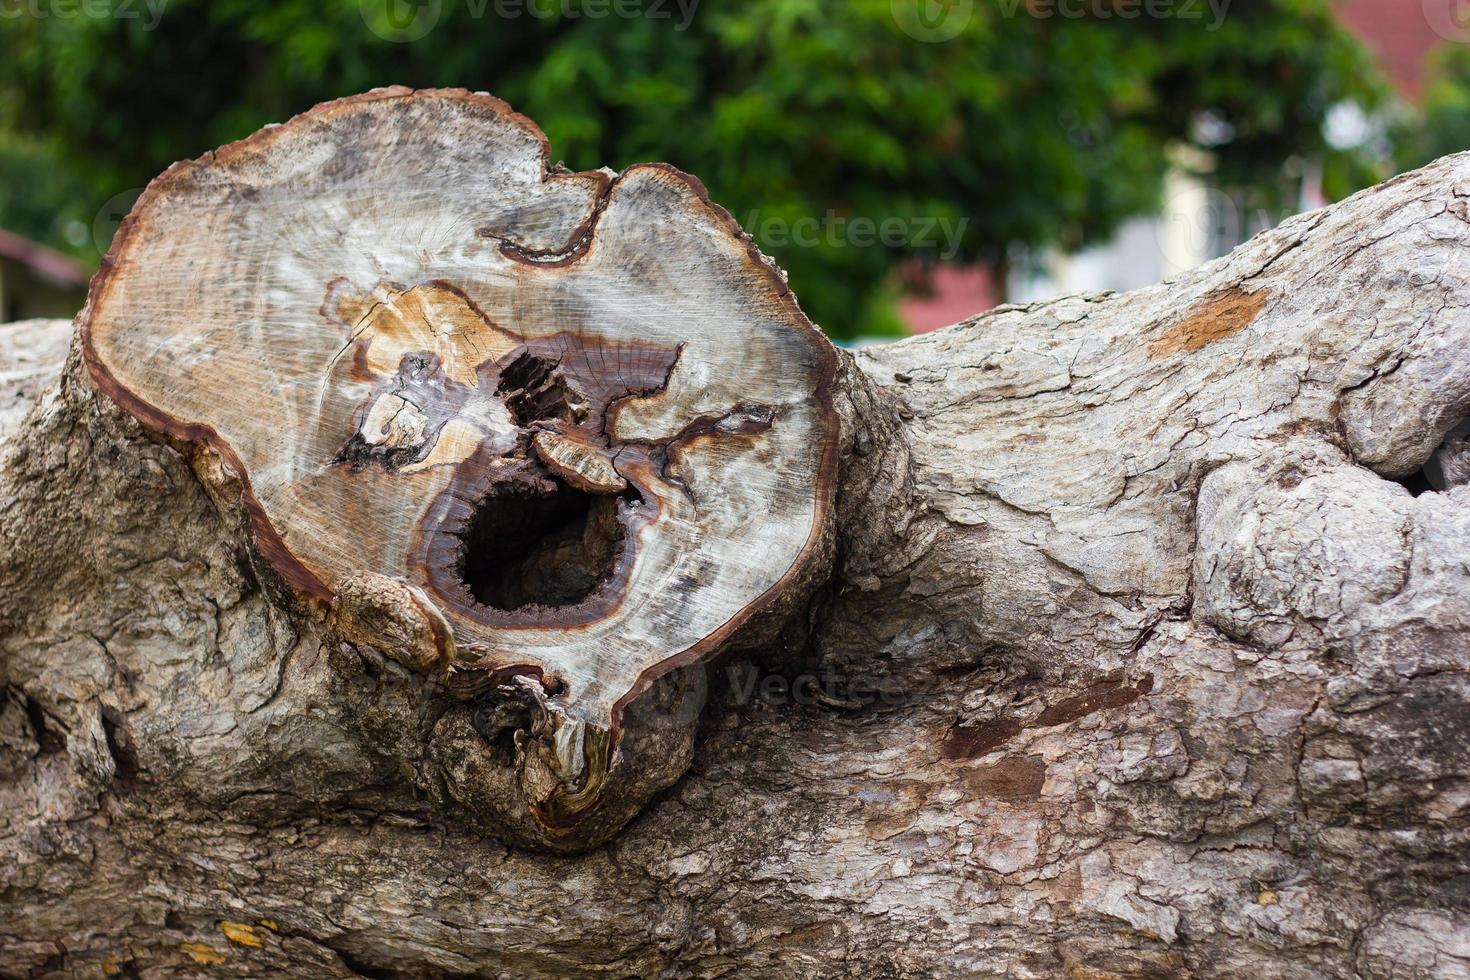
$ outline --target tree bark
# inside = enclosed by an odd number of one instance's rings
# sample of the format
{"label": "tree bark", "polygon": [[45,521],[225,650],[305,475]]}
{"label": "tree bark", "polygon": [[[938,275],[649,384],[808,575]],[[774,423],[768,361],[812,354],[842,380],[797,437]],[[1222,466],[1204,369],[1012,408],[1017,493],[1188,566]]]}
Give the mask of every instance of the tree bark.
{"label": "tree bark", "polygon": [[21,425],[0,407],[0,836],[0,972],[7,976],[331,976],[1470,977],[1470,504],[1460,426],[1470,410],[1470,155],[1450,158],[1263,234],[1225,258],[1150,289],[997,309],[938,333],[840,355],[832,404],[841,423],[832,578],[782,626],[634,702],[627,731],[687,730],[689,770],[610,841],[575,857],[509,847],[475,823],[446,788],[481,756],[427,747],[418,721],[439,694],[373,642],[353,642],[265,561],[218,457],[149,431],[92,386],[76,343]]}

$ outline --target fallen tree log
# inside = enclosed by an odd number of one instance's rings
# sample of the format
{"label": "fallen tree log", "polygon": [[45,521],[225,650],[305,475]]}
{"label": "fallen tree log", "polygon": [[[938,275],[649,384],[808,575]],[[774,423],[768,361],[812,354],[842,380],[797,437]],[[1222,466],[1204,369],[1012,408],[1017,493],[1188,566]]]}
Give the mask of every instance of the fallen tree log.
{"label": "fallen tree log", "polygon": [[[55,383],[18,427],[0,429],[0,971],[12,976],[1465,976],[1470,971],[1470,489],[1464,488],[1464,418],[1470,414],[1470,156],[1451,157],[1327,209],[1288,220],[1225,258],[1146,291],[1005,307],[927,337],[837,353],[804,323],[783,282],[697,184],[663,167],[617,176],[546,170],[543,140],[499,103],[467,94],[397,90],[314,109],[291,123],[161,177],[122,234]],[[606,541],[622,556],[709,556],[687,587],[672,574],[627,586],[624,617],[596,642],[573,641],[609,574]],[[448,512],[425,505],[468,472],[455,552],[431,546]],[[518,537],[524,555],[492,550],[545,516],[559,530]],[[620,388],[576,353],[609,348]]]}

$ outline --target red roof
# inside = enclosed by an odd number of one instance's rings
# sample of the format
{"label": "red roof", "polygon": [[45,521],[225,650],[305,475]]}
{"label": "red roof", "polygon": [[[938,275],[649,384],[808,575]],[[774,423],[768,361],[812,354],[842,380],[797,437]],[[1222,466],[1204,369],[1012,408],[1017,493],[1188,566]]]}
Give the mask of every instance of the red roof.
{"label": "red roof", "polygon": [[12,233],[0,229],[0,259],[7,259],[23,265],[36,275],[59,285],[70,286],[85,286],[91,276],[84,265],[65,255]]}
{"label": "red roof", "polygon": [[1345,25],[1362,39],[1379,57],[1383,65],[1405,96],[1413,100],[1421,93],[1422,71],[1427,55],[1432,48],[1449,39],[1436,32],[1430,18],[1437,18],[1447,31],[1465,34],[1459,40],[1470,39],[1470,30],[1457,31],[1456,27],[1464,18],[1456,16],[1456,9],[1463,0],[1339,0],[1339,14]]}

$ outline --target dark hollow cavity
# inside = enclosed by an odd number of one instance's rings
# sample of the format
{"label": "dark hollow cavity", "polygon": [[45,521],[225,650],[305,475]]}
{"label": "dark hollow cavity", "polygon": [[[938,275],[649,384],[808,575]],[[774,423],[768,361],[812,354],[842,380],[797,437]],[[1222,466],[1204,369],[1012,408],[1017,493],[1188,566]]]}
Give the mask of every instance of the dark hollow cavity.
{"label": "dark hollow cavity", "polygon": [[1470,484],[1470,419],[1465,419],[1453,428],[1421,469],[1397,480],[1416,497],[1429,492],[1445,492],[1453,488]]}
{"label": "dark hollow cavity", "polygon": [[553,608],[577,605],[612,575],[623,547],[624,528],[618,517],[618,497],[589,494],[558,482],[549,494],[521,484],[502,485],[480,502],[462,535],[461,577],[479,603],[508,612],[532,605]]}

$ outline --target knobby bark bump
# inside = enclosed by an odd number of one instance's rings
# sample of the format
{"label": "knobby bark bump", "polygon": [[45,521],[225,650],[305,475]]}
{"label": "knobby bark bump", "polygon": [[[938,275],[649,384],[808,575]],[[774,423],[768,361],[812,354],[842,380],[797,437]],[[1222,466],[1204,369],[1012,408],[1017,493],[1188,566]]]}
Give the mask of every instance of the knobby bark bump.
{"label": "knobby bark bump", "polygon": [[0,972],[6,975],[967,976],[1470,976],[1467,821],[1470,804],[1470,442],[1470,157],[1452,157],[1263,234],[1225,258],[1150,289],[997,309],[933,335],[841,353],[804,319],[781,275],[693,179],[661,165],[578,174],[553,166],[536,127],[487,95],[390,89],[330,104],[160,176],[125,223],[77,323],[0,326],[0,889]]}

